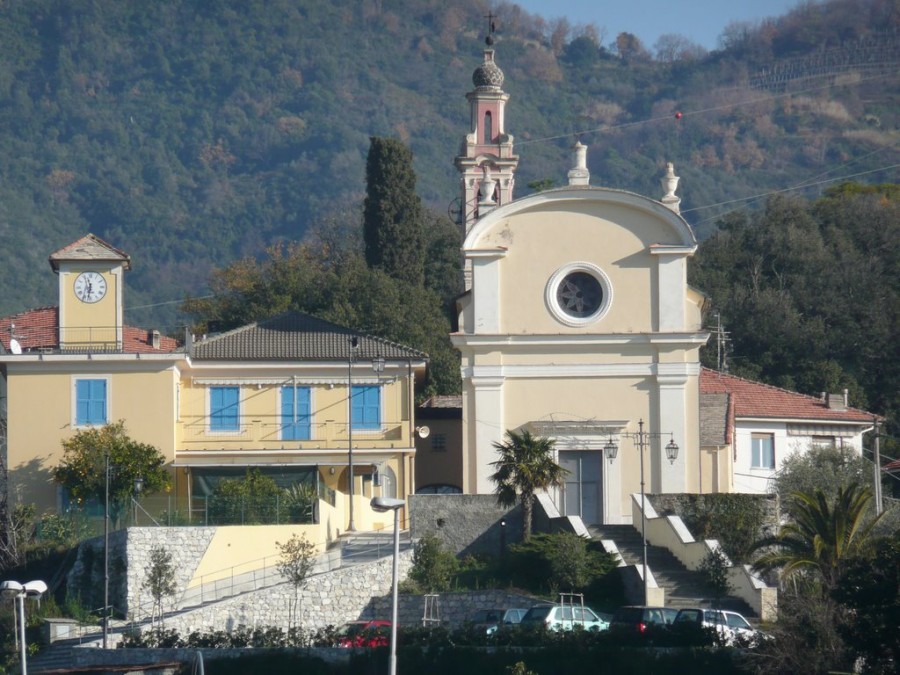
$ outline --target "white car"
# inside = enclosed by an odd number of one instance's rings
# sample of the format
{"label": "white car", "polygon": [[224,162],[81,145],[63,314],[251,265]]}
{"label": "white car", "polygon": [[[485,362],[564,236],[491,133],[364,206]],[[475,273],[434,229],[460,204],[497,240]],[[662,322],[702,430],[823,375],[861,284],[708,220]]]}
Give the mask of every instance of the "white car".
{"label": "white car", "polygon": [[753,643],[762,638],[763,634],[757,630],[740,614],[734,611],[693,608],[680,609],[674,621],[674,626],[687,623],[700,626],[714,628],[722,638],[726,645],[731,645],[737,640]]}
{"label": "white car", "polygon": [[544,624],[550,631],[571,630],[577,626],[587,630],[603,631],[609,629],[609,619],[598,614],[588,607],[577,605],[541,605],[530,608],[522,619],[521,626]]}

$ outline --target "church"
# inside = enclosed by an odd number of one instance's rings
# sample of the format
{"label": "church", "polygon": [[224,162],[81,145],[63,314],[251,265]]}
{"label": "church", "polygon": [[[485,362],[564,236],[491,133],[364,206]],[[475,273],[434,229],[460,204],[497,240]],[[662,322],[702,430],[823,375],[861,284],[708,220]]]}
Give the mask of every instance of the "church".
{"label": "church", "polygon": [[[862,433],[872,427],[872,414],[847,408],[845,394],[816,399],[700,368],[699,350],[711,336],[702,324],[704,295],[687,284],[687,266],[698,245],[691,227],[679,213],[678,180],[671,163],[661,177],[662,198],[656,199],[621,190],[591,186],[585,145],[575,143],[567,185],[514,199],[515,174],[519,159],[505,122],[504,76],[489,40],[469,93],[470,127],[455,163],[460,175],[460,214],[465,291],[458,301],[458,327],[450,338],[460,352],[463,388],[460,400],[458,465],[430,452],[426,441],[417,443],[417,484],[421,491],[458,491],[471,494],[492,494],[495,448],[510,430],[553,439],[559,463],[568,471],[564,485],[551,493],[562,515],[579,515],[585,523],[630,523],[632,493],[766,492],[784,457],[814,441],[861,449]],[[439,407],[420,407],[419,420],[433,419],[434,429],[453,428]],[[429,466],[441,461],[443,481]]]}

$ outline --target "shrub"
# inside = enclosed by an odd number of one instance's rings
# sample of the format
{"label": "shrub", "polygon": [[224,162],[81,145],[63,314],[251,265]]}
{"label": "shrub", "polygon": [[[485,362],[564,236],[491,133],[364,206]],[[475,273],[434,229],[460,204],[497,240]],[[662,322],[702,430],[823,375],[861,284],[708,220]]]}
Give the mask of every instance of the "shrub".
{"label": "shrub", "polygon": [[554,592],[561,590],[584,592],[616,566],[614,558],[607,553],[594,547],[590,541],[571,533],[535,534],[528,541],[509,546],[508,567],[509,573],[514,583],[535,592]]}
{"label": "shrub", "polygon": [[413,580],[421,590],[428,593],[449,590],[452,579],[459,568],[459,564],[454,554],[444,548],[442,541],[432,532],[423,537],[416,543],[413,555],[413,565],[408,577]]}

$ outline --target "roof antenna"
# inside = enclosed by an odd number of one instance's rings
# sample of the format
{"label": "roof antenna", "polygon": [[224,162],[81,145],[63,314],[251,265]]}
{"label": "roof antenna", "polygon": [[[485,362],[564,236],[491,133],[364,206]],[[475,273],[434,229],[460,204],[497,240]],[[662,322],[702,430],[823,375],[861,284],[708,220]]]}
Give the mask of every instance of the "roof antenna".
{"label": "roof antenna", "polygon": [[488,19],[488,33],[485,39],[485,44],[489,46],[493,45],[495,41],[494,40],[493,35],[496,31],[496,25],[494,19],[499,18],[495,15],[494,15],[489,10],[489,14],[484,17],[484,18]]}

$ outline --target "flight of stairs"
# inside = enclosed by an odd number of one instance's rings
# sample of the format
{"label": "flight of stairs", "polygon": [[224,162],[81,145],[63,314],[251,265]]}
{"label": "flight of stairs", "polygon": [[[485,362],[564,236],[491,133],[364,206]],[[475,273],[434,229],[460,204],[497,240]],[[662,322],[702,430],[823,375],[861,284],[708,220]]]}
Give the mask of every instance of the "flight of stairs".
{"label": "flight of stairs", "polygon": [[[714,597],[701,573],[689,570],[666,548],[647,544],[647,565],[658,585],[665,589],[665,606],[679,609],[685,607],[713,607]],[[588,528],[593,540],[606,539],[614,541],[625,563],[642,567],[642,541],[640,530],[630,525],[596,525]],[[755,613],[749,605],[741,599],[733,596],[727,596],[719,600],[719,608],[737,611],[748,618],[755,617]]]}

